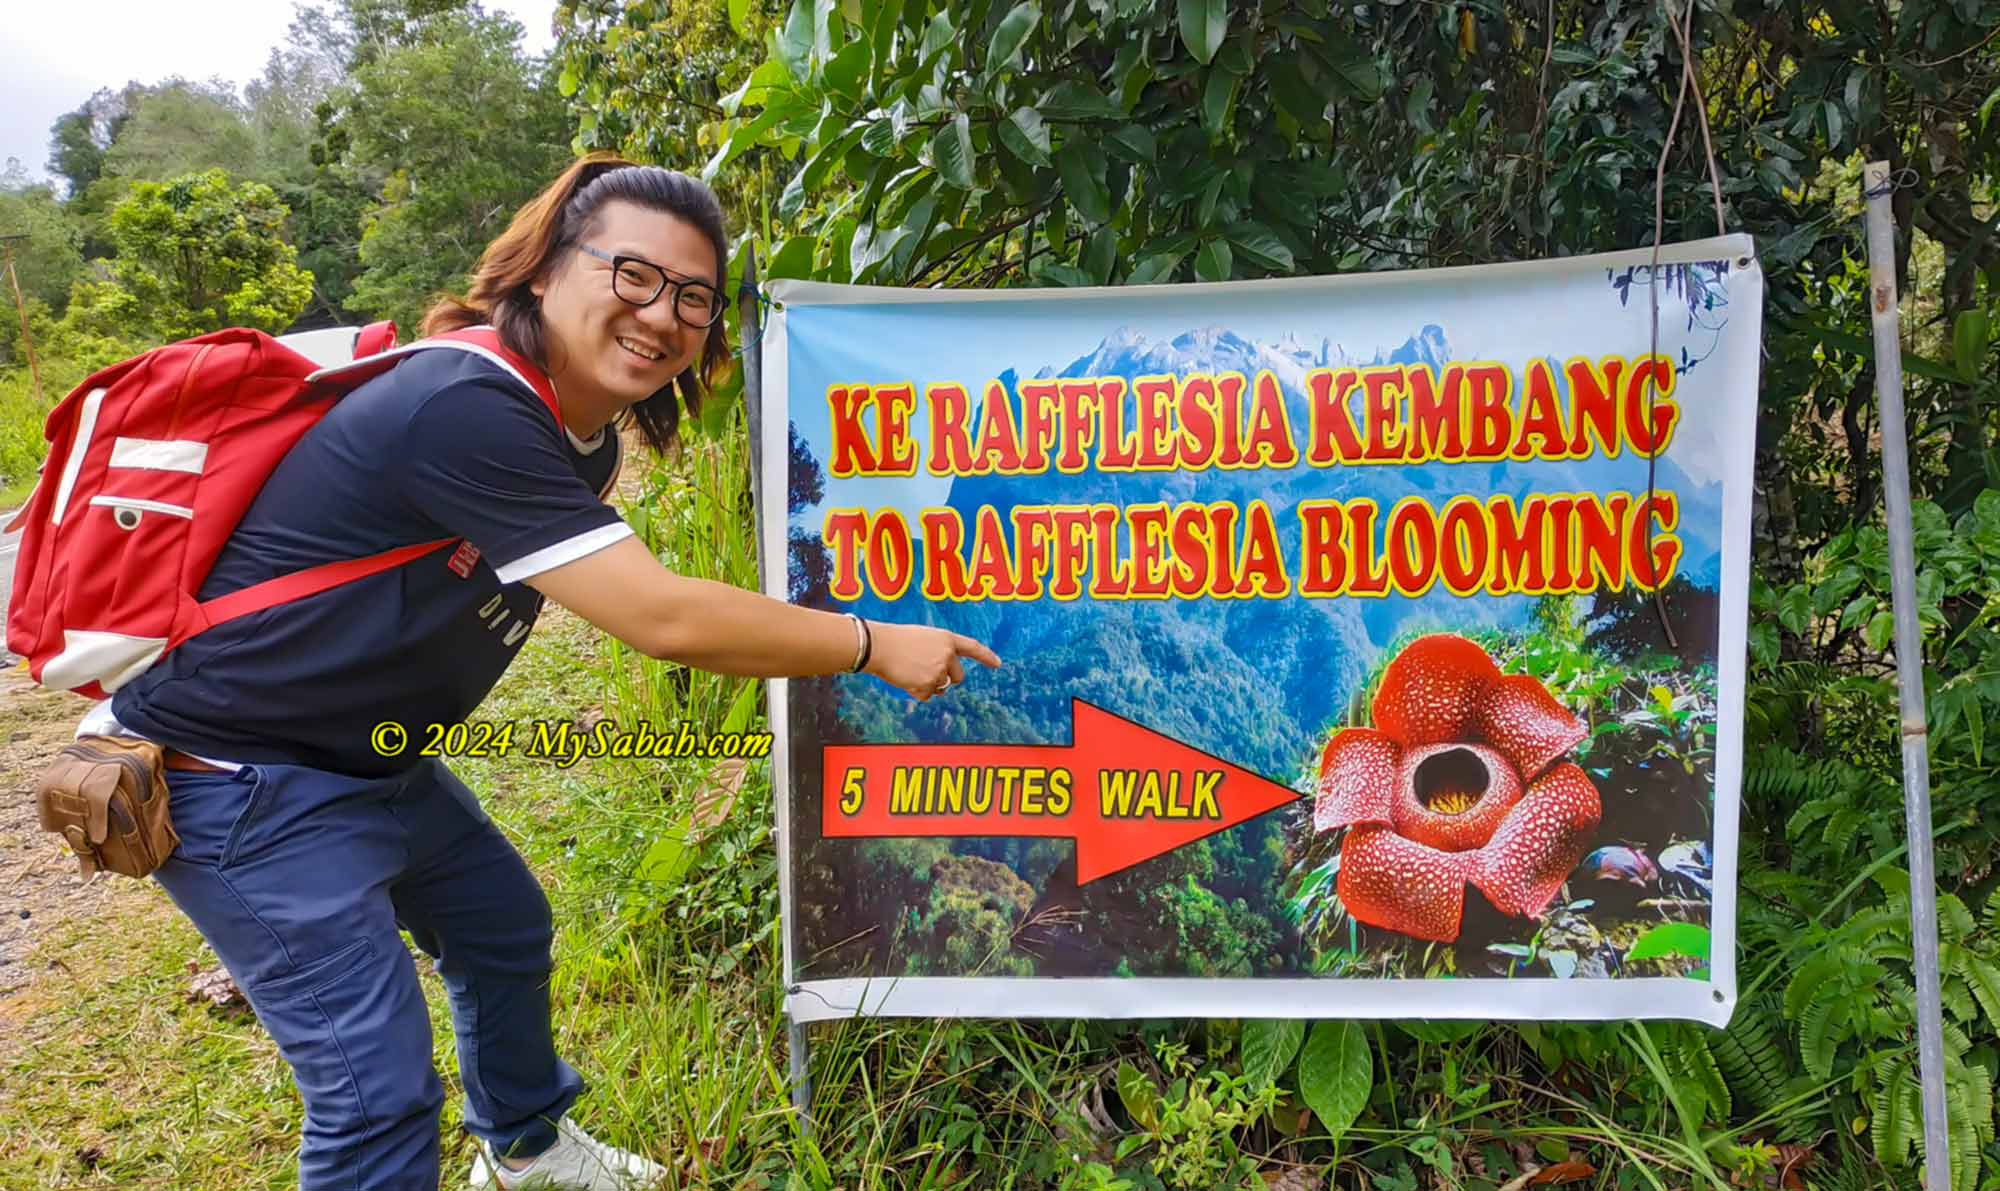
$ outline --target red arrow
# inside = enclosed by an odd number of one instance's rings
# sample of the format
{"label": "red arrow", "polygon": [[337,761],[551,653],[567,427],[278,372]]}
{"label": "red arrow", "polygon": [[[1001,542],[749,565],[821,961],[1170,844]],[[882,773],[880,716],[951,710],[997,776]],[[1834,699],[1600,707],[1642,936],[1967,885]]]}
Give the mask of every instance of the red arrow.
{"label": "red arrow", "polygon": [[827,838],[942,837],[1051,837],[1075,840],[1079,886],[1234,826],[1301,797],[1298,792],[1073,697],[1071,745],[893,744],[827,746],[823,751],[823,833]]}

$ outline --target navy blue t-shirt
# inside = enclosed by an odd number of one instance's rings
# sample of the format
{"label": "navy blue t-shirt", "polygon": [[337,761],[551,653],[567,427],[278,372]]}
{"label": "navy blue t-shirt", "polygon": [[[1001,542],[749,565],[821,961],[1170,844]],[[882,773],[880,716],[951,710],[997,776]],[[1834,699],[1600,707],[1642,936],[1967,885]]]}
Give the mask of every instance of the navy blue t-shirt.
{"label": "navy blue t-shirt", "polygon": [[[620,463],[617,435],[607,427],[595,442],[580,443],[559,427],[541,400],[493,363],[467,352],[420,351],[344,398],[284,457],[229,540],[199,594],[206,600],[288,573],[448,536],[465,541],[388,571],[221,625],[188,641],[116,693],[111,710],[129,731],[193,755],[252,763],[293,763],[358,775],[390,775],[415,763],[426,725],[469,718],[518,652],[542,605],[542,597],[519,581],[607,547],[632,532],[603,499]],[[370,746],[370,730],[383,721],[401,722],[411,743],[400,757],[383,758]]]}

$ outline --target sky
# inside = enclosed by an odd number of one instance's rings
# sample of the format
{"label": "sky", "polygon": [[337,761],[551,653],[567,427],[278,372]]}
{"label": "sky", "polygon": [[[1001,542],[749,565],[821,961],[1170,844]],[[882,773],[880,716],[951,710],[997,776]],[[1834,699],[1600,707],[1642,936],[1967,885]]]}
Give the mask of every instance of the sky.
{"label": "sky", "polygon": [[[260,75],[270,50],[284,41],[293,6],[283,0],[203,0],[198,5],[162,4],[155,0],[93,0],[88,4],[10,4],[0,42],[0,168],[10,157],[19,159],[31,178],[45,178],[50,126],[62,115],[78,107],[100,87],[121,87],[130,80],[152,84],[175,75],[199,81],[219,77],[240,86]],[[527,28],[526,47],[530,53],[545,53],[553,43],[549,28],[556,0],[485,0],[486,10],[507,12]]]}

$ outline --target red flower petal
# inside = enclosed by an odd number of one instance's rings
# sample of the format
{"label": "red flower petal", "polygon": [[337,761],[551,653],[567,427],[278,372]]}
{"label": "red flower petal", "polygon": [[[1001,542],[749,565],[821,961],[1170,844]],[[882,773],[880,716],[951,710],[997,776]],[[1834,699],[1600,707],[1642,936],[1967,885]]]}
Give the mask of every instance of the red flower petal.
{"label": "red flower petal", "polygon": [[1517,674],[1504,676],[1486,689],[1479,705],[1477,730],[1484,739],[1508,756],[1523,776],[1532,779],[1587,736],[1584,724],[1563,707],[1538,680],[1531,676]]}
{"label": "red flower petal", "polygon": [[1358,823],[1389,823],[1401,749],[1389,737],[1374,729],[1350,728],[1337,733],[1327,744],[1322,752],[1313,821],[1316,832]]}
{"label": "red flower petal", "polygon": [[[1398,833],[1415,842],[1447,852],[1464,852],[1485,846],[1522,794],[1520,780],[1510,762],[1496,750],[1476,744],[1448,743],[1416,747],[1405,753],[1394,785],[1393,824]],[[1454,793],[1472,800],[1469,806],[1452,814],[1440,805]]]}
{"label": "red flower petal", "polygon": [[1582,769],[1564,762],[1530,785],[1524,798],[1508,815],[1486,847],[1471,855],[1470,879],[1496,908],[1510,915],[1530,918],[1541,913],[1579,862],[1602,814],[1599,794]]}
{"label": "red flower petal", "polygon": [[1499,677],[1497,667],[1479,646],[1454,634],[1435,634],[1413,640],[1384,669],[1373,700],[1372,717],[1376,727],[1407,747],[1463,739],[1476,727],[1478,703],[1487,685]]}
{"label": "red flower petal", "polygon": [[1460,931],[1465,886],[1475,853],[1444,853],[1407,840],[1380,826],[1357,826],[1349,832],[1343,844],[1337,880],[1338,895],[1349,914],[1363,923],[1421,939],[1439,942],[1456,942]]}

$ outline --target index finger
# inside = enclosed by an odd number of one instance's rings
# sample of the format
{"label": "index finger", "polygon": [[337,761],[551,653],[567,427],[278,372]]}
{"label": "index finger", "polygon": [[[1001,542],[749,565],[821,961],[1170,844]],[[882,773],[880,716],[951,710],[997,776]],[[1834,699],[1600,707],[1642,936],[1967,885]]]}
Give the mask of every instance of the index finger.
{"label": "index finger", "polygon": [[963,635],[953,633],[954,650],[961,656],[971,657],[990,668],[999,668],[1002,662],[993,651],[981,642]]}

